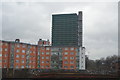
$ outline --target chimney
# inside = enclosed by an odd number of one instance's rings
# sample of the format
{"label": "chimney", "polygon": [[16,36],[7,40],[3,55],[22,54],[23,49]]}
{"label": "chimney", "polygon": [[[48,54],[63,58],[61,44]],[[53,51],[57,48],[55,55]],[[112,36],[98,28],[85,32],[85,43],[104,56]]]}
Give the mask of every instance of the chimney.
{"label": "chimney", "polygon": [[42,39],[39,39],[39,41],[42,41]]}
{"label": "chimney", "polygon": [[20,42],[20,39],[16,39],[15,42]]}

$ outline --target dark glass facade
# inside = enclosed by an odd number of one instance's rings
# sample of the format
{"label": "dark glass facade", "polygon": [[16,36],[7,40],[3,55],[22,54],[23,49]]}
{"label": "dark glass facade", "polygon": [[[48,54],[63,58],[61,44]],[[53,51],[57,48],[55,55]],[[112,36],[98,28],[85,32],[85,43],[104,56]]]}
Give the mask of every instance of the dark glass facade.
{"label": "dark glass facade", "polygon": [[71,14],[58,14],[52,15],[52,46],[78,46],[78,40],[79,42],[78,35],[78,28],[79,30],[78,25],[78,15],[75,13]]}

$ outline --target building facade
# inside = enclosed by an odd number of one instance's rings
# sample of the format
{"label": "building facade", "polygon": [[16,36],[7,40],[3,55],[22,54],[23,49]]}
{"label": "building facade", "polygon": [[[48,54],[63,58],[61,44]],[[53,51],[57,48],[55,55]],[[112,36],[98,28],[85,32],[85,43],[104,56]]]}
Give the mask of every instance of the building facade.
{"label": "building facade", "polygon": [[82,13],[81,10],[78,14],[78,16],[76,13],[70,14],[58,14],[52,15],[52,47],[50,44],[49,40],[45,40],[39,39],[38,43],[37,45],[33,44],[23,43],[18,39],[17,39],[14,41],[0,41],[0,67],[3,68],[10,68],[21,69],[19,68],[27,69],[25,68],[34,69],[68,69],[81,70],[85,70],[85,49],[86,48],[82,47]]}
{"label": "building facade", "polygon": [[[26,69],[26,68],[31,69],[76,69],[80,70],[81,69],[85,69],[84,66],[84,64],[82,64],[84,60],[84,52],[81,52],[81,56],[80,53],[79,49],[80,50],[84,49],[84,48],[74,47],[75,46],[58,47],[50,46],[49,42],[44,40],[39,39],[41,40],[38,41],[38,45],[29,44],[27,43],[23,43],[19,41],[15,40],[16,41],[0,41],[1,48],[0,51],[1,49],[0,57],[1,61],[0,59],[0,67],[3,68],[8,68],[23,69],[21,68]],[[39,44],[42,40],[43,42],[43,43]],[[49,43],[47,45],[45,44],[44,46],[44,43]]]}
{"label": "building facade", "polygon": [[78,16],[76,13],[68,14],[56,14],[52,15],[52,46],[82,46],[82,14],[81,10],[78,14]]}

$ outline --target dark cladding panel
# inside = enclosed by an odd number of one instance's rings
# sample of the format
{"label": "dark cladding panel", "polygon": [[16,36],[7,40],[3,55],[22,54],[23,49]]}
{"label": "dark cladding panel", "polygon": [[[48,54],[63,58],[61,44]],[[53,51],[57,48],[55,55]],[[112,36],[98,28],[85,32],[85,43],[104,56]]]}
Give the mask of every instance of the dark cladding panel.
{"label": "dark cladding panel", "polygon": [[78,46],[78,18],[77,14],[60,14],[56,15],[52,15],[52,46]]}

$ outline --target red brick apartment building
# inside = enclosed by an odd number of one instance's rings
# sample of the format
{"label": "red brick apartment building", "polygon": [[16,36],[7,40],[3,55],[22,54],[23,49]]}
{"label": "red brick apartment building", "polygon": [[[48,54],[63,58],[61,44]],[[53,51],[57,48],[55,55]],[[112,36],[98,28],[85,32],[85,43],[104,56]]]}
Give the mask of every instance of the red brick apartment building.
{"label": "red brick apartment building", "polygon": [[32,69],[83,69],[84,71],[85,67],[85,47],[81,48],[73,46],[68,46],[56,47],[50,46],[50,44],[49,40],[46,41],[41,39],[38,41],[38,45],[36,45],[25,43],[20,42],[19,38],[14,41],[0,41],[0,67],[3,68],[13,68],[18,69],[23,68],[23,69],[27,68]]}

